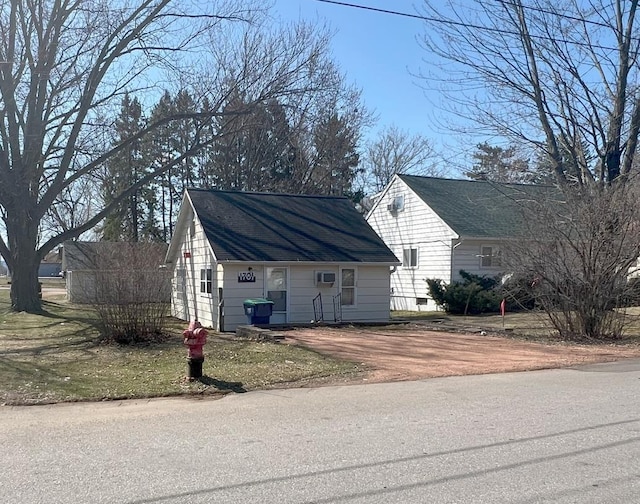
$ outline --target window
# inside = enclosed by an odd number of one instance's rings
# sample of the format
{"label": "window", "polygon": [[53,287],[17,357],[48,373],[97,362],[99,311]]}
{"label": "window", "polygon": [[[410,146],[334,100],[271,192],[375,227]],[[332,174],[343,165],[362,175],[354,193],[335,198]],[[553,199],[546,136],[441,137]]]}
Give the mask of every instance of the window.
{"label": "window", "polygon": [[341,270],[341,306],[355,306],[356,296],[356,269],[345,269],[347,268]]}
{"label": "window", "polygon": [[176,283],[176,291],[181,294],[186,292],[186,270],[181,268],[177,268],[176,271],[175,281]]}
{"label": "window", "polygon": [[427,305],[428,303],[428,299],[426,298],[416,298],[416,305],[420,306]]}
{"label": "window", "polygon": [[497,247],[493,246],[481,246],[481,268],[497,268],[502,266],[502,253]]}
{"label": "window", "polygon": [[390,212],[396,212],[404,210],[404,195],[398,195],[393,197],[387,207]]}
{"label": "window", "polygon": [[210,294],[212,293],[212,269],[200,269],[200,292]]}
{"label": "window", "polygon": [[403,249],[403,268],[413,268],[417,267],[418,263],[418,249],[415,248]]}

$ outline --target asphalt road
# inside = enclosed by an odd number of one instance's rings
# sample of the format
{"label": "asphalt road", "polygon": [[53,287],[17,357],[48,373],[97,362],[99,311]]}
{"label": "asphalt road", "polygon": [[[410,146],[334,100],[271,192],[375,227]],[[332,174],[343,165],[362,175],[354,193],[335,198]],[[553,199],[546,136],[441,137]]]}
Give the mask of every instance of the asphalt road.
{"label": "asphalt road", "polygon": [[30,407],[0,407],[0,503],[494,503],[636,503],[640,501],[640,360],[575,369],[434,379],[412,382],[258,392],[229,396],[219,401],[178,399]]}

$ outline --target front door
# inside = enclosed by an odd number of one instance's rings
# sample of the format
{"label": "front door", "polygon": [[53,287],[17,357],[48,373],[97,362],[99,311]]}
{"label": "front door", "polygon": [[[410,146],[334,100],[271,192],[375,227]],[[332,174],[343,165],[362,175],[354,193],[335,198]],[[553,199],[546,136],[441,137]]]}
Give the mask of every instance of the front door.
{"label": "front door", "polygon": [[270,319],[270,323],[284,323],[288,322],[288,318],[287,314],[288,308],[288,268],[284,267],[266,267],[265,298],[274,302],[272,315]]}

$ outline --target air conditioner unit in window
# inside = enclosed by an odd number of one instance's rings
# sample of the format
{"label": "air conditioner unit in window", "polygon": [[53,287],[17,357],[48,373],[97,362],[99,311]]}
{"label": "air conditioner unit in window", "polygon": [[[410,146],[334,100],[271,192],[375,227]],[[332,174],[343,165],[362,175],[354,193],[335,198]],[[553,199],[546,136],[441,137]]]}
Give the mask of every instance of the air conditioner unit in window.
{"label": "air conditioner unit in window", "polygon": [[336,276],[335,272],[319,271],[316,274],[316,284],[323,286],[332,286],[336,280]]}
{"label": "air conditioner unit in window", "polygon": [[393,212],[395,212],[400,211],[404,209],[404,196],[402,195],[398,195],[400,196],[395,196],[391,202],[387,206],[388,211]]}

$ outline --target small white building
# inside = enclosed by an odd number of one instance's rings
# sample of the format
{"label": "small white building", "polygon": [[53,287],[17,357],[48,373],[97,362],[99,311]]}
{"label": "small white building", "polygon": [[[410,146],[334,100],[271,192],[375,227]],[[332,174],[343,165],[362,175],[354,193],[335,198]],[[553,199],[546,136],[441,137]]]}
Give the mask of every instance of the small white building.
{"label": "small white building", "polygon": [[167,271],[163,267],[167,249],[167,243],[117,242],[96,242],[68,241],[63,243],[62,258],[62,268],[64,272],[68,302],[76,303],[117,302],[129,301],[168,302],[170,298],[170,284]]}
{"label": "small white building", "polygon": [[167,265],[172,269],[172,315],[183,320],[198,320],[204,325],[220,331],[231,331],[248,321],[243,305],[246,299],[265,298],[274,302],[270,322],[274,324],[299,323],[334,320],[368,322],[388,321],[390,316],[390,270],[400,263],[346,197],[294,195],[189,189],[185,193],[166,259]]}
{"label": "small white building", "polygon": [[367,217],[367,221],[395,254],[402,259],[402,264],[391,277],[391,310],[425,311],[438,309],[429,295],[426,279],[439,279],[447,283],[461,280],[460,270],[482,276],[494,276],[503,272],[502,255],[505,240],[514,239],[522,229],[523,209],[527,202],[540,200],[549,194],[550,187],[518,184],[501,184],[485,181],[461,180],[405,175],[396,175],[376,200]]}

